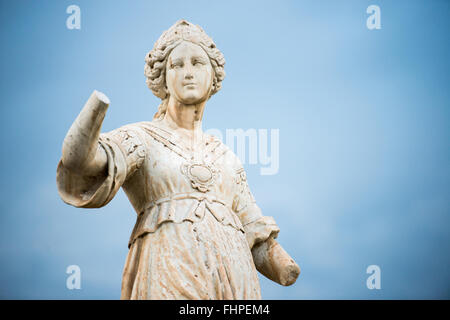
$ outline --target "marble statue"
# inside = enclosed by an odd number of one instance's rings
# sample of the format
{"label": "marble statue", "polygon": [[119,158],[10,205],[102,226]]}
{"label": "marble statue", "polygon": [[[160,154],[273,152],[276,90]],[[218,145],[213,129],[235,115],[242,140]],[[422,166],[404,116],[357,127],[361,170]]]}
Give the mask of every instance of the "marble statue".
{"label": "marble statue", "polygon": [[202,118],[207,100],[220,90],[225,74],[225,59],[211,38],[200,27],[181,19],[163,33],[145,59],[145,73],[147,85],[161,101],[153,120],[129,124],[107,133],[99,133],[110,101],[104,94],[94,91],[69,130],[63,142],[62,157],[57,168],[57,183],[59,194],[65,203],[82,208],[97,208],[107,205],[122,186],[137,214],[137,220],[128,243],[129,249],[123,273],[121,299],[261,299],[257,270],[270,279],[284,285],[294,284],[300,272],[299,267],[275,240],[279,232],[279,228],[272,217],[263,215],[250,191],[243,166],[236,155],[217,138],[202,131]]}

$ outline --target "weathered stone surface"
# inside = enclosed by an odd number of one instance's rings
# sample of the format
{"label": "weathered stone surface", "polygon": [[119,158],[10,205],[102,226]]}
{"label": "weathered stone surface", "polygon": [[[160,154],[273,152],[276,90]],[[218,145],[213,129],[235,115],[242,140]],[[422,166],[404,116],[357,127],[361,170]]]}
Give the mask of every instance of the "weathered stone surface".
{"label": "weathered stone surface", "polygon": [[59,194],[66,203],[81,208],[97,208],[107,205],[122,186],[137,214],[137,220],[129,242],[129,253],[124,267],[121,299],[261,299],[257,270],[282,286],[294,283],[300,271],[298,266],[275,240],[279,229],[272,217],[264,216],[251,194],[243,167],[237,156],[215,137],[204,133],[201,128],[204,109],[208,99],[220,90],[225,74],[224,69],[225,59],[212,40],[201,28],[181,19],[164,33],[146,57],[145,72],[148,87],[162,100],[153,120],[129,124],[107,133],[100,133],[102,123],[109,105],[109,100],[104,94],[94,91],[68,132],[63,144],[62,157],[57,169],[57,183]]}

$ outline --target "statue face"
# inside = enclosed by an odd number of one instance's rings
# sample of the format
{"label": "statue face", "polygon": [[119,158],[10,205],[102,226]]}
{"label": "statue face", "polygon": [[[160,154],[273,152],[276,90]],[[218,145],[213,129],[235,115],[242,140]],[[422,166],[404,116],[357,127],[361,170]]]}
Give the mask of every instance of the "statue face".
{"label": "statue face", "polygon": [[213,68],[209,58],[205,51],[199,46],[190,42],[184,41],[173,49],[168,58],[166,69],[166,84],[170,95],[183,104],[195,104],[203,101],[208,98],[213,80]]}

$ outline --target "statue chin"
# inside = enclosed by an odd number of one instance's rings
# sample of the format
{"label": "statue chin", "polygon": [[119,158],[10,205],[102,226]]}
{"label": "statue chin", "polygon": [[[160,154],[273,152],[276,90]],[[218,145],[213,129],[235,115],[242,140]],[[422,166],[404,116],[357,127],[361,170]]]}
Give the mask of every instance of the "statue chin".
{"label": "statue chin", "polygon": [[186,105],[195,105],[203,102],[207,100],[207,95],[202,95],[195,93],[192,92],[192,93],[185,94],[181,97],[175,95],[174,97],[178,102],[183,104]]}

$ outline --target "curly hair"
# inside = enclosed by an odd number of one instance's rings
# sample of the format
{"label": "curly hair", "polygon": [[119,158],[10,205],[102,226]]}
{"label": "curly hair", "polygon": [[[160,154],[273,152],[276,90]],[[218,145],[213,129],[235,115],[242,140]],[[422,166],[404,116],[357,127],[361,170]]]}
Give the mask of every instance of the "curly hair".
{"label": "curly hair", "polygon": [[146,77],[146,83],[153,93],[162,100],[162,101],[154,118],[158,118],[165,114],[169,94],[167,90],[165,76],[167,59],[173,49],[183,41],[188,41],[198,45],[203,48],[209,58],[214,71],[214,77],[210,97],[221,89],[221,83],[225,77],[224,64],[225,66],[225,59],[223,55],[217,48],[213,41],[204,31],[201,27],[193,24],[185,20],[179,20],[170,28],[164,32],[156,42],[152,50],[146,55],[144,73]]}

